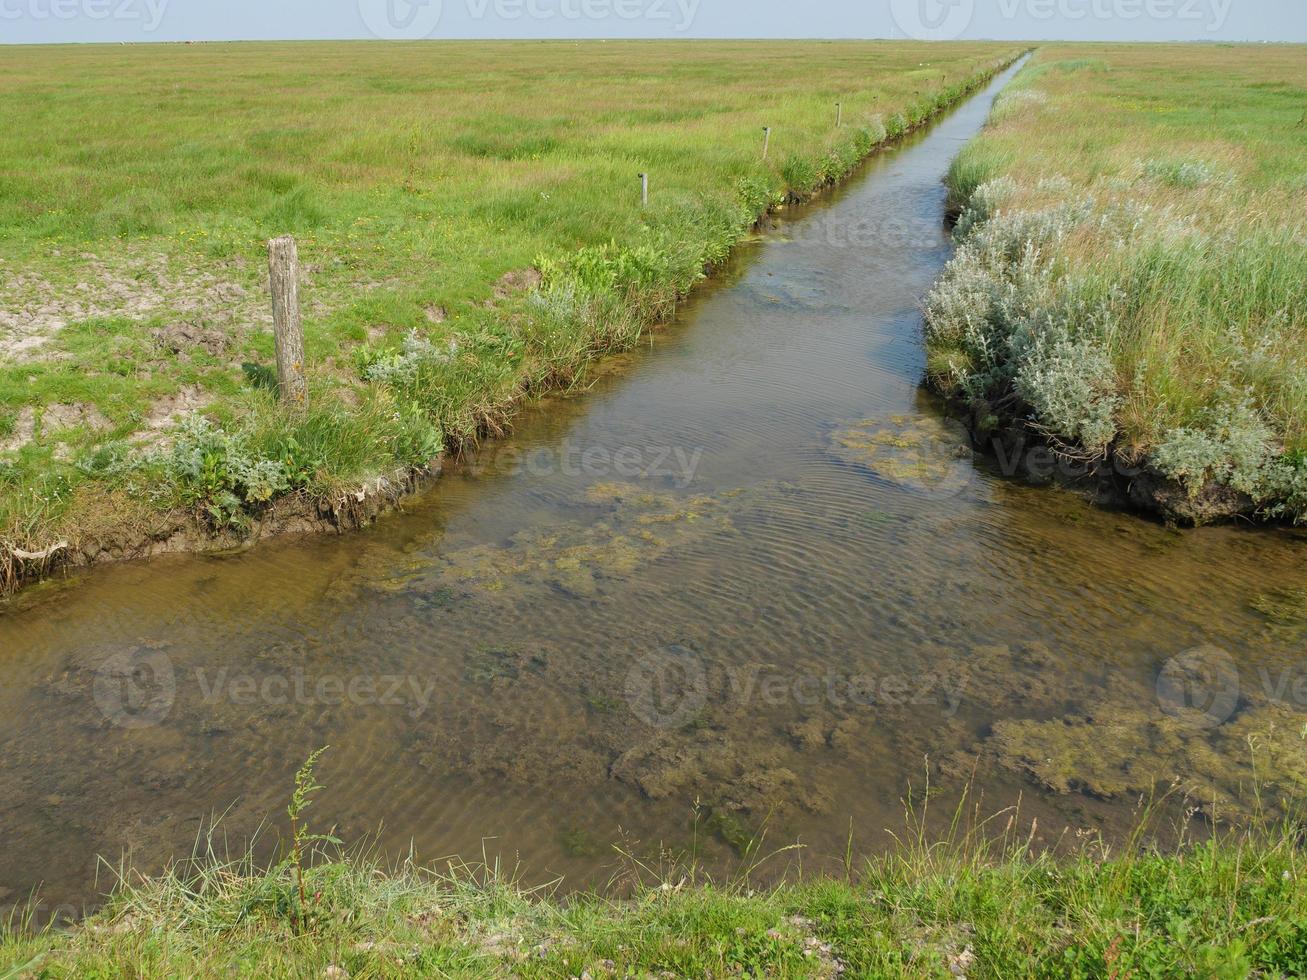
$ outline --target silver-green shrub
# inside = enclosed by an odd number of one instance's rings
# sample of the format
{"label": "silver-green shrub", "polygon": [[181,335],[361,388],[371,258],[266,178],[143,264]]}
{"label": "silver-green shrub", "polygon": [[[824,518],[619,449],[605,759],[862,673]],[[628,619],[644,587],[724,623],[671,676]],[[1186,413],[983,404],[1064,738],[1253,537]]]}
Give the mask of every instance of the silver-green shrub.
{"label": "silver-green shrub", "polygon": [[1161,472],[1184,485],[1193,494],[1197,494],[1209,481],[1226,486],[1257,499],[1265,498],[1274,485],[1282,483],[1287,474],[1278,472],[1282,453],[1276,446],[1274,433],[1252,405],[1244,401],[1208,413],[1206,418],[1198,425],[1170,430],[1153,453],[1153,462]]}
{"label": "silver-green shrub", "polygon": [[1145,178],[1173,187],[1191,189],[1203,186],[1224,179],[1224,175],[1209,163],[1201,160],[1164,160],[1152,159],[1144,162],[1143,171]]}
{"label": "silver-green shrub", "polygon": [[1077,442],[1087,449],[1102,452],[1114,440],[1117,431],[1116,412],[1120,403],[1116,373],[1111,357],[1100,340],[1089,333],[1079,336],[1069,336],[1064,322],[1048,316],[1044,321],[1045,329],[1037,331],[1020,362],[1015,379],[1015,389],[1036,414],[1040,422],[1063,439]]}
{"label": "silver-green shrub", "polygon": [[457,352],[457,341],[451,340],[444,347],[438,347],[415,331],[411,331],[403,340],[400,351],[376,359],[365,367],[364,376],[368,380],[401,388],[411,387],[423,373],[440,368],[448,364]]}
{"label": "silver-green shrub", "polygon": [[243,523],[246,507],[267,503],[275,496],[290,489],[290,474],[283,460],[261,457],[250,449],[243,434],[228,433],[200,415],[190,415],[178,425],[172,446],[159,460],[176,487],[183,502],[200,509],[219,527]]}

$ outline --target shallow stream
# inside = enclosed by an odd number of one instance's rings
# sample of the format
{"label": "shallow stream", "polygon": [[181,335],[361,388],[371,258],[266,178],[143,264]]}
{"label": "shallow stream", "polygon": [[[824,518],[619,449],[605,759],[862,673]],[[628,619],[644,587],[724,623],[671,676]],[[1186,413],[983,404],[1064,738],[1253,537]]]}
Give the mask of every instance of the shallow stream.
{"label": "shallow stream", "polygon": [[552,401],[374,529],[354,535],[273,541],[231,557],[175,557],[96,570],[21,598],[0,619],[0,904],[21,901],[40,883],[47,903],[86,902],[107,883],[95,859],[129,854],[143,870],[185,853],[215,812],[232,842],[283,812],[295,768],[313,749],[327,744],[313,818],[349,841],[373,833],[388,854],[501,856],[532,879],[601,884],[620,863],[614,844],[642,857],[694,849],[711,867],[730,868],[747,840],[766,826],[766,850],[799,840],[805,869],[839,866],[851,831],[855,850],[884,848],[910,785],[954,796],[970,781],[986,813],[1018,801],[1044,843],[1091,829],[1120,836],[1154,783],[1203,799],[1201,818],[1245,815],[1254,774],[1272,799],[1302,788],[1307,674],[1298,660],[1307,631],[1307,576],[1298,532],[1233,528],[1178,532],[1131,515],[1095,510],[1072,494],[1005,478],[923,392],[919,303],[950,254],[941,179],[958,148],[978,131],[1004,78],[824,200],[775,221],[645,349],[611,363],[590,392]]}

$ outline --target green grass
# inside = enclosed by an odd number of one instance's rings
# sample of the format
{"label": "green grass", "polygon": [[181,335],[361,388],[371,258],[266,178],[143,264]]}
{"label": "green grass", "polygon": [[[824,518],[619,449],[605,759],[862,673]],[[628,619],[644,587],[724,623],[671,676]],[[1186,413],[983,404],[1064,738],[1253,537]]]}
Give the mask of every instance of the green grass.
{"label": "green grass", "polygon": [[309,914],[299,916],[299,886],[290,860],[266,869],[246,857],[229,861],[209,849],[153,879],[125,878],[101,912],[73,930],[0,934],[0,976],[45,977],[226,976],[295,977],[488,976],[533,978],[602,977],[838,977],[972,977],[1291,977],[1307,972],[1307,893],[1299,831],[1291,826],[1160,849],[1143,843],[1154,829],[1146,816],[1131,843],[1114,852],[1095,839],[1066,843],[1061,857],[1028,849],[1036,829],[1009,813],[998,822],[954,828],[932,844],[918,823],[910,824],[894,849],[839,878],[797,878],[783,884],[760,885],[757,880],[767,861],[757,859],[727,883],[715,884],[690,866],[652,868],[627,858],[604,891],[566,896],[554,889],[525,890],[504,868],[450,864],[438,870],[407,862],[386,867],[364,853],[318,854],[304,874]]}
{"label": "green grass", "polygon": [[[242,525],[266,505],[264,486],[322,496],[426,462],[433,454],[505,428],[515,406],[534,393],[574,382],[594,358],[629,345],[730,251],[763,212],[845,174],[867,153],[961,96],[1017,52],[1013,45],[876,43],[552,43],[274,44],[6,49],[0,75],[7,120],[0,135],[0,348],[0,462],[0,555],[68,539],[72,553],[151,515],[189,513],[208,525]],[[309,415],[293,419],[280,409],[266,381],[272,360],[265,240],[288,231],[299,240],[310,377]],[[171,430],[192,410],[203,411],[232,443],[185,459],[166,448]],[[640,208],[638,172],[651,174],[651,205]],[[760,159],[764,125],[773,127],[770,160]],[[834,128],[835,102],[844,103],[844,128]]]}
{"label": "green grass", "polygon": [[953,166],[950,183],[959,222],[960,251],[927,305],[929,372],[934,385],[1000,419],[1029,418],[1069,453],[1114,454],[1132,464],[1149,466],[1198,496],[1216,485],[1244,496],[1242,507],[1266,516],[1307,517],[1307,229],[1302,201],[1307,185],[1307,125],[1303,125],[1307,47],[1076,46],[1043,48],[997,103],[989,126]]}

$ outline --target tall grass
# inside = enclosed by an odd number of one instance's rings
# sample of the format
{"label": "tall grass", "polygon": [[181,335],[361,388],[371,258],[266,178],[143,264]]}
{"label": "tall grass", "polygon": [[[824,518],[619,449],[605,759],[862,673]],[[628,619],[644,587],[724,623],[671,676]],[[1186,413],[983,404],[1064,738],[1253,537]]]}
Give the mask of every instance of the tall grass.
{"label": "tall grass", "polygon": [[959,215],[960,251],[927,304],[930,376],[936,386],[971,403],[996,422],[1027,417],[1067,450],[1116,455],[1177,481],[1194,497],[1220,487],[1238,495],[1237,509],[1269,516],[1307,517],[1307,227],[1299,200],[1307,178],[1307,130],[1299,125],[1292,81],[1307,68],[1307,52],[1292,47],[1269,51],[1168,47],[1094,49],[1092,72],[1067,49],[1044,49],[998,102],[988,129],[953,165],[949,183]]}

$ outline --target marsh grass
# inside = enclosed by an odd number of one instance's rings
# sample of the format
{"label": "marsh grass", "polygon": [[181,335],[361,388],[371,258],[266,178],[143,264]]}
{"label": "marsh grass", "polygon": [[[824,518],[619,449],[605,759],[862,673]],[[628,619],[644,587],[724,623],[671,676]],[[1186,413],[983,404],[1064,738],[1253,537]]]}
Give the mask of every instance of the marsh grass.
{"label": "marsh grass", "polygon": [[1298,125],[1307,55],[1301,48],[1122,47],[1042,49],[999,100],[987,130],[954,163],[948,182],[959,217],[960,251],[927,304],[930,375],[937,387],[971,401],[1003,405],[1009,417],[1029,414],[1055,438],[1093,452],[1115,451],[1133,462],[1145,461],[1198,493],[1213,483],[1244,493],[1264,515],[1307,515],[1307,353],[1307,235],[1300,195],[1307,175],[1307,130]]}
{"label": "marsh grass", "polygon": [[0,938],[0,968],[6,976],[232,975],[285,976],[628,976],[921,977],[1294,976],[1307,969],[1307,904],[1300,827],[1291,821],[1191,841],[1180,828],[1166,848],[1158,844],[1167,797],[1142,803],[1134,832],[1116,848],[1092,834],[1065,831],[1057,849],[1033,845],[1040,828],[1016,807],[983,817],[979,802],[965,796],[945,814],[933,814],[929,792],[905,801],[905,821],[882,856],[849,865],[843,878],[792,875],[782,883],[762,884],[768,862],[791,855],[792,847],[767,851],[760,841],[735,875],[716,881],[686,857],[645,862],[619,849],[612,882],[599,892],[565,895],[556,883],[528,889],[518,871],[490,861],[423,867],[411,855],[388,865],[365,846],[344,850],[319,843],[305,857],[302,881],[314,904],[309,926],[301,929],[299,883],[292,861],[261,865],[248,849],[233,857],[214,828],[202,837],[193,857],[145,879],[118,868],[114,892],[102,912],[71,930],[33,934],[16,929]]}
{"label": "marsh grass", "polygon": [[[238,525],[260,504],[221,480],[201,484],[139,447],[164,440],[179,418],[160,414],[180,393],[248,451],[250,467],[273,466],[290,439],[307,449],[301,491],[319,497],[507,429],[516,406],[536,392],[578,382],[595,357],[629,346],[717,264],[765,211],[845,175],[871,150],[964,95],[1016,52],[1008,45],[875,43],[553,43],[265,44],[13,49],[0,69],[7,120],[0,141],[0,346],[33,330],[45,344],[0,360],[0,431],[11,434],[31,410],[32,438],[0,456],[0,551],[83,538],[112,499],[144,497],[157,512],[190,508],[205,521]],[[265,294],[265,240],[288,231],[299,238],[311,389],[309,415],[292,421],[280,412],[265,380],[273,356]],[[46,424],[57,406],[93,409],[92,423],[68,429]],[[136,467],[100,465],[109,444],[130,446]],[[773,126],[772,160],[763,162],[756,137],[761,125]],[[651,205],[640,208],[637,172],[652,173]],[[404,360],[406,343],[446,355]],[[833,128],[833,102],[844,101],[846,126]]]}

